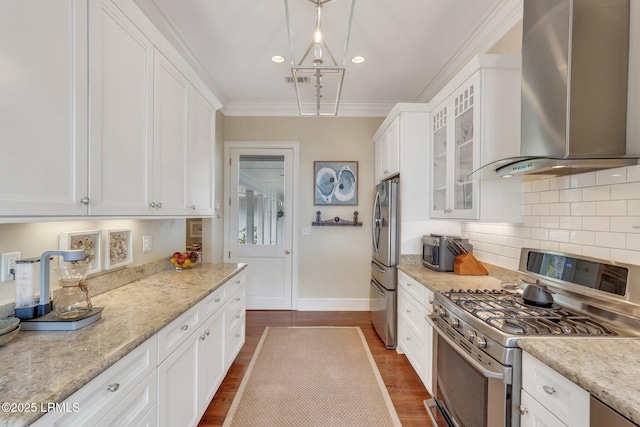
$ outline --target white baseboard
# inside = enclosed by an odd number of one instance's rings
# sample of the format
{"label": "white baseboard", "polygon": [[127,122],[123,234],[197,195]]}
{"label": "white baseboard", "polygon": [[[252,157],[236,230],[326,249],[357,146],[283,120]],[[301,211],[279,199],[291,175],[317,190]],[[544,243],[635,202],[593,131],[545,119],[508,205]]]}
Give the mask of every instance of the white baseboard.
{"label": "white baseboard", "polygon": [[298,310],[301,311],[370,311],[370,298],[365,298],[298,298]]}

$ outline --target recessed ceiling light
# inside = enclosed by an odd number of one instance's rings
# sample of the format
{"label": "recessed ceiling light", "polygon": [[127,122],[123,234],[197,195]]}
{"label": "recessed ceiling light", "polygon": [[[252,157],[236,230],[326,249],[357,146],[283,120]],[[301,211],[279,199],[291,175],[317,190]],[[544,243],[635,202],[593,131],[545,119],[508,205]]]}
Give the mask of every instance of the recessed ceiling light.
{"label": "recessed ceiling light", "polygon": [[283,63],[285,60],[285,58],[281,56],[277,55],[275,55],[271,57],[272,62],[277,63]]}
{"label": "recessed ceiling light", "polygon": [[356,64],[359,64],[364,62],[365,60],[366,59],[362,56],[355,56],[352,58],[352,62]]}

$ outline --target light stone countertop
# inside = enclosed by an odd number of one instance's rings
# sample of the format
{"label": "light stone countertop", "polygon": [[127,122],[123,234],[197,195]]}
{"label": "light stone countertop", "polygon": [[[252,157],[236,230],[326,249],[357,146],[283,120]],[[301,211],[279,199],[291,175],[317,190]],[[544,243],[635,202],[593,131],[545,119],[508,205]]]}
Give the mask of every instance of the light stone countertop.
{"label": "light stone countertop", "polygon": [[[613,338],[556,338],[552,339],[524,338],[517,341],[520,347],[576,384],[635,423],[640,423],[640,339],[630,338],[619,339]],[[420,265],[400,265],[399,269],[433,291],[449,290],[453,288],[472,289],[500,289],[501,280],[488,276],[462,276],[451,273],[436,272]]]}
{"label": "light stone countertop", "polygon": [[[189,270],[179,271],[168,269],[91,298],[94,307],[104,307],[101,320],[76,331],[22,331],[8,343],[0,348],[0,403],[35,403],[38,409],[44,404],[61,402],[145,341],[246,267],[246,264],[223,263],[219,264],[203,263]],[[0,426],[23,426],[31,423],[44,414],[26,412],[14,413],[0,412]]]}

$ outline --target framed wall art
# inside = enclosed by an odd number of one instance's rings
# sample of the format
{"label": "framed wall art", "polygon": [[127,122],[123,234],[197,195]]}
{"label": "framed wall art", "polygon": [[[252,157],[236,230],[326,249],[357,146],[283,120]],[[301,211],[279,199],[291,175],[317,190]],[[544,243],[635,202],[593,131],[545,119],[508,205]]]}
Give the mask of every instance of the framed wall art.
{"label": "framed wall art", "polygon": [[202,222],[200,221],[193,221],[189,222],[189,237],[192,238],[201,238],[202,236]]}
{"label": "framed wall art", "polygon": [[96,273],[102,270],[101,257],[101,242],[102,230],[89,230],[87,231],[62,232],[59,236],[59,248],[62,250],[76,250],[80,249],[85,252],[85,256],[84,260],[72,262],[68,264],[89,264],[88,274]]}
{"label": "framed wall art", "polygon": [[358,161],[314,161],[314,205],[358,205]]}
{"label": "framed wall art", "polygon": [[105,250],[104,269],[108,270],[127,265],[132,263],[132,228],[122,228],[118,229],[106,230],[104,238],[105,242]]}

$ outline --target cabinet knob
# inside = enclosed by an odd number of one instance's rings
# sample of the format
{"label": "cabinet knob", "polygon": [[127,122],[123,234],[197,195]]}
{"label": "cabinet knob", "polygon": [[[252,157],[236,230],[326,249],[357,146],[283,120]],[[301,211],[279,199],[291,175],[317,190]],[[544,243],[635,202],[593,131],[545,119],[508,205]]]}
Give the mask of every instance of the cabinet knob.
{"label": "cabinet knob", "polygon": [[527,412],[528,414],[528,409],[524,407],[521,405],[518,406],[518,411],[521,416],[524,416]]}
{"label": "cabinet knob", "polygon": [[154,208],[156,207],[156,203],[155,202],[151,202],[149,205],[150,208]]}
{"label": "cabinet knob", "polygon": [[240,301],[241,299],[242,298],[238,297],[237,296],[236,301]]}
{"label": "cabinet knob", "polygon": [[90,201],[89,197],[82,197],[84,198],[80,199],[80,203],[86,206],[87,205],[91,202]]}
{"label": "cabinet knob", "polygon": [[120,386],[120,384],[118,383],[114,383],[109,385],[108,384],[107,390],[110,392],[114,392],[118,390]]}
{"label": "cabinet knob", "polygon": [[191,205],[191,209],[194,210],[196,209],[196,205]]}
{"label": "cabinet knob", "polygon": [[411,338],[410,337],[406,337],[406,341],[411,341]]}
{"label": "cabinet knob", "polygon": [[162,203],[160,202],[159,201],[156,205],[157,208],[162,208]]}
{"label": "cabinet knob", "polygon": [[184,331],[186,331],[188,329],[189,325],[185,325],[187,324],[183,325],[182,325],[180,329]]}
{"label": "cabinet knob", "polygon": [[433,304],[434,300],[433,298],[429,298],[429,304]]}
{"label": "cabinet knob", "polygon": [[548,385],[544,385],[543,388],[544,391],[548,394],[552,395],[556,393],[556,389],[553,387]]}
{"label": "cabinet knob", "polygon": [[206,339],[206,335],[204,334],[200,336],[200,340],[204,341]]}
{"label": "cabinet knob", "polygon": [[286,251],[285,249],[285,254],[287,254],[287,255],[291,253],[291,252],[288,248]]}
{"label": "cabinet knob", "polygon": [[204,334],[207,336],[211,335],[210,334],[210,330],[206,330]]}
{"label": "cabinet knob", "polygon": [[236,319],[240,319],[241,317],[241,316],[239,313],[237,316],[236,314]]}
{"label": "cabinet knob", "polygon": [[216,298],[214,301],[217,303],[218,303],[222,300],[220,298]]}
{"label": "cabinet knob", "polygon": [[240,332],[239,334],[238,332],[236,335],[236,338],[240,338],[241,336]]}
{"label": "cabinet knob", "polygon": [[411,312],[412,311],[408,309],[407,308],[406,313],[410,314]]}

